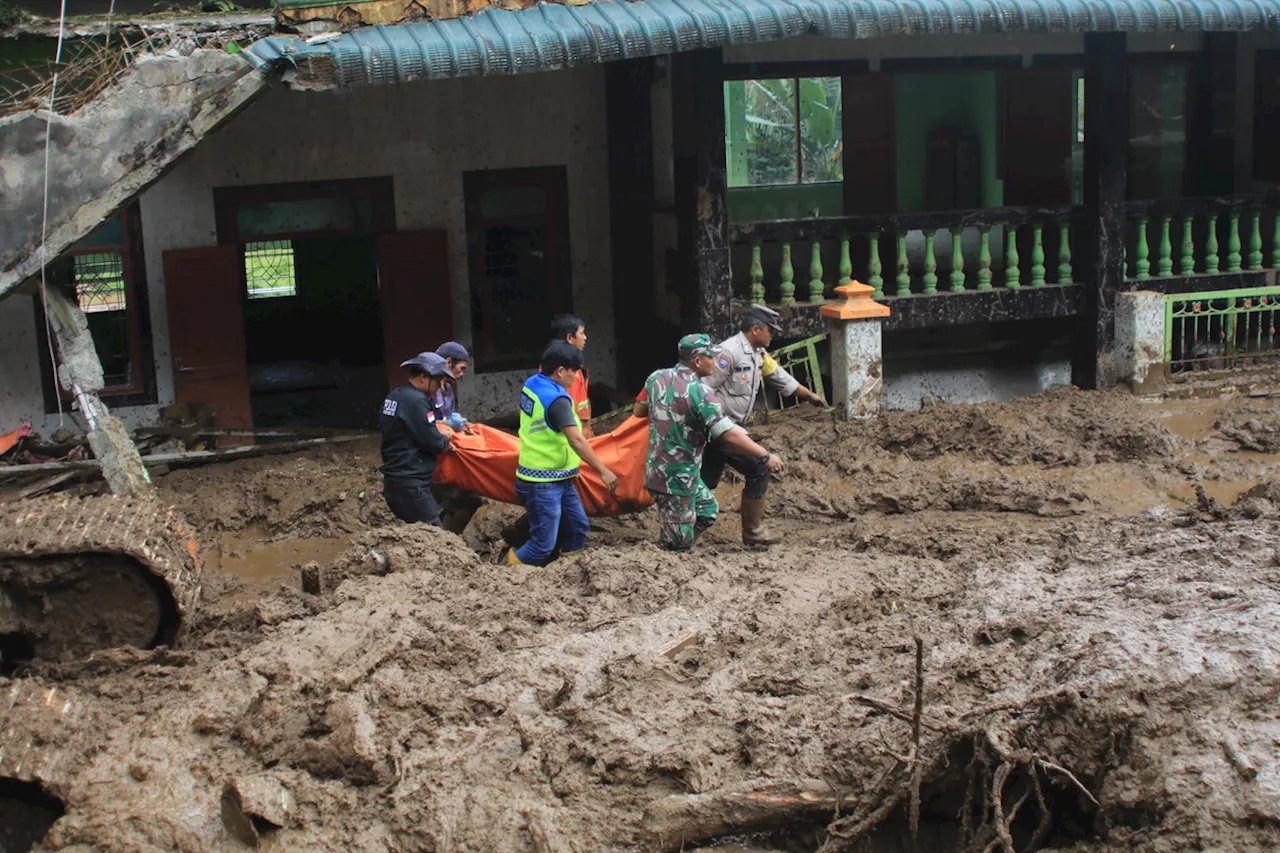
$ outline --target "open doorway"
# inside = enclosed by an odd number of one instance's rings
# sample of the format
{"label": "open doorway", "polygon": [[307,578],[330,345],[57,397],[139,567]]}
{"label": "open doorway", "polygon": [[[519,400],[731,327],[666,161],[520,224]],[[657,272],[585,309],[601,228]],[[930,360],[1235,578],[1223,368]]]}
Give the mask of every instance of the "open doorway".
{"label": "open doorway", "polygon": [[215,189],[220,243],[237,246],[244,322],[244,347],[254,428],[345,428],[375,428],[378,404],[386,392],[382,303],[379,291],[378,235],[394,231],[394,211],[390,178]]}

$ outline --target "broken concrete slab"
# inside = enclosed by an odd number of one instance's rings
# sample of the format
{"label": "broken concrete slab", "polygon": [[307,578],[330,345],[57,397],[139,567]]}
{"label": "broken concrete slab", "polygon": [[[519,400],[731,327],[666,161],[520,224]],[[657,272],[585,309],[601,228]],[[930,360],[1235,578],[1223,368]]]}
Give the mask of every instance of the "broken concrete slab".
{"label": "broken concrete slab", "polygon": [[[182,156],[263,90],[269,79],[243,59],[220,50],[197,49],[188,56],[153,55],[142,58],[88,106],[66,117],[33,110],[0,119],[0,193],[5,198],[7,215],[0,222],[0,298],[39,271],[42,263],[66,250],[143,189],[161,177]],[[45,248],[40,252],[44,200],[46,132],[49,138],[48,219]]]}

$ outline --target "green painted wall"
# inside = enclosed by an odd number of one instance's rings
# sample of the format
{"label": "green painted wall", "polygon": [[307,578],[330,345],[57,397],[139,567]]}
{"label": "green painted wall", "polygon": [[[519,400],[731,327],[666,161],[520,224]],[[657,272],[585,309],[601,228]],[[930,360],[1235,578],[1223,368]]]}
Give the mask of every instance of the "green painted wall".
{"label": "green painted wall", "polygon": [[741,187],[728,189],[728,209],[731,222],[778,219],[803,219],[814,215],[827,216],[843,216],[843,183],[824,183],[817,184],[769,187]]}
{"label": "green painted wall", "polygon": [[925,156],[927,136],[932,129],[948,124],[978,138],[981,154],[981,199],[984,207],[995,207],[1003,204],[1003,182],[996,177],[997,153],[997,72],[984,72],[901,74],[895,75],[895,127],[897,142],[897,199],[899,212],[919,212],[925,210]]}

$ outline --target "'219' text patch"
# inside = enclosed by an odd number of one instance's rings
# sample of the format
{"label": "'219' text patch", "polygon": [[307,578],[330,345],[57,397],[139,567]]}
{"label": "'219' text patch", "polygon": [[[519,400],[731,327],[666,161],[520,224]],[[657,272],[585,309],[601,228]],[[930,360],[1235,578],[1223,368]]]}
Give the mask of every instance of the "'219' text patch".
{"label": "'219' text patch", "polygon": [[382,415],[395,417],[398,407],[398,401],[389,398],[384,400],[384,403],[382,409]]}

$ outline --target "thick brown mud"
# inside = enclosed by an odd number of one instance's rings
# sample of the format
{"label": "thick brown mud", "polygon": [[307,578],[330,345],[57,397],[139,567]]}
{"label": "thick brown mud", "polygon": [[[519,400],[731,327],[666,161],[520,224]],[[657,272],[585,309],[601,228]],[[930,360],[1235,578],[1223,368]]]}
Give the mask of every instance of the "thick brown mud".
{"label": "thick brown mud", "polygon": [[211,551],[202,606],[176,650],[102,652],[85,662],[26,668],[0,687],[0,776],[33,774],[66,808],[40,846],[45,850],[595,851],[763,850],[1254,851],[1280,844],[1280,722],[1280,462],[1275,403],[1243,396],[1144,405],[1123,394],[1060,392],[1013,403],[888,414],[872,423],[840,424],[810,409],[775,415],[752,431],[789,464],[770,492],[771,522],[784,542],[763,550],[740,545],[734,482],[721,486],[722,519],[690,557],[659,551],[653,513],[595,521],[588,550],[541,569],[500,565],[502,532],[519,510],[486,504],[463,536],[393,522],[381,502],[372,443],[170,474],[159,482]]}

